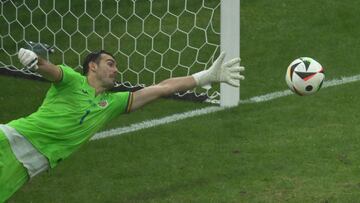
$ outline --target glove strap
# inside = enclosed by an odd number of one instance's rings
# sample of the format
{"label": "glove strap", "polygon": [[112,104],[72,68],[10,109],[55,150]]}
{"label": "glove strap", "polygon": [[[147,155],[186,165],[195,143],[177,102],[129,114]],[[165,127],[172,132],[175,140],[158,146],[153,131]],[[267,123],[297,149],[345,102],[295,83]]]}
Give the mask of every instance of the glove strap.
{"label": "glove strap", "polygon": [[32,60],[27,67],[29,70],[36,71],[38,68],[38,64],[37,66],[38,60],[38,58],[36,58]]}
{"label": "glove strap", "polygon": [[199,72],[198,72],[192,75],[194,78],[196,82],[197,86],[202,86],[206,85],[211,81],[208,81],[208,70],[204,70]]}

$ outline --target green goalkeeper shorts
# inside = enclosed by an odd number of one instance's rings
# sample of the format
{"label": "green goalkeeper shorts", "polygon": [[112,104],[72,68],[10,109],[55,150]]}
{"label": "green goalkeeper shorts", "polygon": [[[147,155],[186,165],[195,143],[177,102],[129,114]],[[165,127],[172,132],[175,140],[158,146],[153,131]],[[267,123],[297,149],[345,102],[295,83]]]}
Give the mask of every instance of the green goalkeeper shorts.
{"label": "green goalkeeper shorts", "polygon": [[28,181],[28,175],[26,170],[20,162],[16,158],[12,151],[9,143],[3,132],[0,129],[0,203],[4,202],[12,196],[22,185]]}

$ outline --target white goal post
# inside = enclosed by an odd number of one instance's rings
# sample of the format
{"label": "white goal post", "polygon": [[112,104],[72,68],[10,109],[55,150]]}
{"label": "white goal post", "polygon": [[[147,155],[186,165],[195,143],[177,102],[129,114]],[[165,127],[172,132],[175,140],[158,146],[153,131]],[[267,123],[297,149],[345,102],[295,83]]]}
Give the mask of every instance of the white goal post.
{"label": "white goal post", "polygon": [[[221,0],[221,19],[220,23],[221,31],[221,36],[220,40],[221,44],[220,46],[222,51],[225,51],[226,53],[225,61],[235,57],[240,57],[240,0]],[[231,86],[223,82],[220,86],[220,105],[226,107],[237,106],[240,101],[240,88]]]}
{"label": "white goal post", "polygon": [[[225,60],[240,56],[240,0],[60,0],[1,0],[0,5],[0,75],[9,71],[16,74],[37,75],[31,72],[23,70],[17,58],[17,53],[20,48],[24,47],[32,49],[56,64],[65,64],[81,71],[83,58],[90,52],[104,49],[112,53],[118,61],[120,74],[118,81],[129,86],[134,86],[140,84],[151,85],[157,83],[166,78],[188,75],[209,68],[212,63],[223,50],[227,53]],[[239,104],[240,90],[225,84],[220,84],[208,89],[196,88],[194,91],[196,96],[207,96],[209,102],[218,103],[222,106],[235,106]]]}

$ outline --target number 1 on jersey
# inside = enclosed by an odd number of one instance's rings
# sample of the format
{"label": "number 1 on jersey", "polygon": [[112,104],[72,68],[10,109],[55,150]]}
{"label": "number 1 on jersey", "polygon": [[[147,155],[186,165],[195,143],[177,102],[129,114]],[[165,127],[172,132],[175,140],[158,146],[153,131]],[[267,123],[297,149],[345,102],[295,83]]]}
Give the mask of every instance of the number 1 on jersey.
{"label": "number 1 on jersey", "polygon": [[83,116],[81,117],[79,125],[80,124],[81,125],[85,119],[87,115],[88,116],[90,112],[90,110],[87,110]]}

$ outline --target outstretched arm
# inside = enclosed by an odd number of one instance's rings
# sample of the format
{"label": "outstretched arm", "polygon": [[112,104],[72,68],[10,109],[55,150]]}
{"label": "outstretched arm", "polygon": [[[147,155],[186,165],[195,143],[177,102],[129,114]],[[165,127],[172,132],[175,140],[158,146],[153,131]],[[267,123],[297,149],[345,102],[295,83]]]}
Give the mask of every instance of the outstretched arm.
{"label": "outstretched arm", "polygon": [[42,58],[32,51],[27,49],[21,48],[18,53],[18,57],[21,63],[28,69],[34,70],[40,74],[46,79],[52,82],[56,82],[60,81],[62,77],[62,73],[59,67],[46,60]]}
{"label": "outstretched arm", "polygon": [[196,82],[193,76],[186,76],[188,77],[183,77],[171,78],[163,81],[158,84],[147,87],[133,93],[133,102],[130,110],[133,111],[146,104],[161,97],[167,96],[173,94],[177,92],[185,91],[196,87]]}
{"label": "outstretched arm", "polygon": [[43,76],[43,77],[52,82],[59,82],[62,78],[62,72],[60,68],[61,67],[59,67],[44,59],[40,57],[38,57],[38,67],[37,72]]}
{"label": "outstretched arm", "polygon": [[138,91],[133,93],[133,101],[132,106],[130,110],[133,111],[152,101],[157,99],[161,97],[170,95],[174,93],[189,90],[194,88],[197,86],[202,86],[217,82],[225,82],[233,86],[239,86],[239,80],[244,79],[244,76],[239,73],[245,69],[240,66],[240,58],[235,58],[225,63],[223,61],[225,57],[225,53],[221,53],[219,57],[215,61],[209,69],[196,73],[191,76],[173,78],[165,80],[156,85],[150,86]]}

